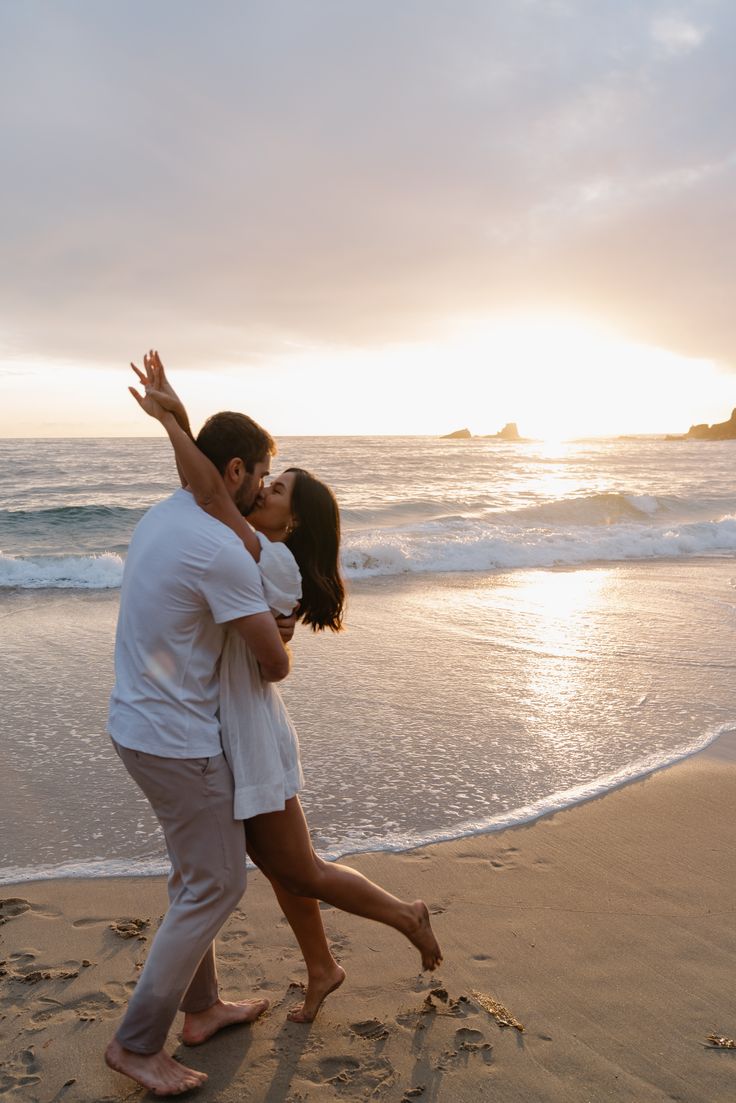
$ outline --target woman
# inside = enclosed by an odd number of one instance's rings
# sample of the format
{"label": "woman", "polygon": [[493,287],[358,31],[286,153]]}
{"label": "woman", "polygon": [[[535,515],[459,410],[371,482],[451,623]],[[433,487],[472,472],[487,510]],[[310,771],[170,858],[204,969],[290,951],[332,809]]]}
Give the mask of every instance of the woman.
{"label": "woman", "polygon": [[[424,901],[403,902],[348,867],[323,861],[314,851],[297,792],[303,783],[296,734],[275,685],[261,680],[257,664],[238,634],[228,633],[221,660],[221,721],[223,745],[235,778],[235,816],[245,820],[248,855],[268,878],[304,955],[308,976],[305,1001],[287,1015],[291,1022],[312,1022],[326,996],[341,985],[346,975],[329,950],[318,901],[387,924],[402,932],[419,950],[423,969],[434,970],[442,960]],[[228,494],[219,472],[192,440],[185,409],[168,382],[157,352],[144,357],[145,373],[132,366],[146,390],[145,398],[130,388],[140,406],[163,424],[172,442],[183,486],[187,484],[201,508],[234,530],[260,566],[266,598],[275,613],[288,615],[296,605],[297,617],[314,630],[341,630],[345,591],[339,574],[339,512],[332,491],[308,473],[294,467],[282,473],[262,494],[247,523]],[[205,1040],[189,1036],[189,1045]]]}

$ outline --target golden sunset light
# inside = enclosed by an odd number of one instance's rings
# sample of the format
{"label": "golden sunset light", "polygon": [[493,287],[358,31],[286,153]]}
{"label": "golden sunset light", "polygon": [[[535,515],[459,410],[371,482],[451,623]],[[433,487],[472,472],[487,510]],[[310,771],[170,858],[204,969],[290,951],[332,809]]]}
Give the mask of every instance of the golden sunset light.
{"label": "golden sunset light", "polygon": [[633,1103],[727,1103],[734,1095],[736,772],[736,216],[736,2],[726,0],[1,0],[0,527],[0,1098],[63,1103],[180,1097],[210,1103]]}
{"label": "golden sunset light", "polygon": [[[368,349],[315,348],[284,353],[263,361],[257,368],[214,362],[206,369],[183,370],[179,378],[197,424],[216,408],[243,408],[280,435],[439,435],[467,426],[474,435],[492,435],[508,422],[516,422],[523,437],[553,441],[584,437],[683,432],[693,423],[727,418],[736,396],[730,375],[712,361],[692,359],[663,349],[630,342],[605,329],[578,318],[522,313],[484,321],[450,322],[442,339],[424,343],[403,343]],[[15,362],[13,386],[4,409],[8,436],[51,435],[92,436],[156,434],[156,427],[142,422],[125,389],[134,379],[126,363],[116,371],[68,364]]]}

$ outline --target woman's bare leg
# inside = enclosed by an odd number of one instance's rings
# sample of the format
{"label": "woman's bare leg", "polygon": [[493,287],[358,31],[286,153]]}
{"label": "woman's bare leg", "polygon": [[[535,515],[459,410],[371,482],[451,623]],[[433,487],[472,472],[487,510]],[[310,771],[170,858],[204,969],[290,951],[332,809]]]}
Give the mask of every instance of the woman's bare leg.
{"label": "woman's bare leg", "polygon": [[284,811],[263,814],[246,821],[246,835],[267,875],[289,894],[324,901],[342,910],[389,925],[406,936],[420,952],[423,969],[434,970],[442,960],[441,952],[431,927],[428,910],[422,901],[403,902],[349,867],[323,861],[313,850],[306,821],[298,797],[287,800]]}
{"label": "woman's bare leg", "polygon": [[313,898],[294,895],[281,886],[269,873],[255,846],[249,841],[247,845],[248,854],[269,880],[282,910],[297,940],[307,968],[307,989],[303,1003],[291,1009],[286,1018],[295,1022],[313,1022],[325,998],[342,984],[345,978],[345,971],[334,958],[328,945],[318,901]]}

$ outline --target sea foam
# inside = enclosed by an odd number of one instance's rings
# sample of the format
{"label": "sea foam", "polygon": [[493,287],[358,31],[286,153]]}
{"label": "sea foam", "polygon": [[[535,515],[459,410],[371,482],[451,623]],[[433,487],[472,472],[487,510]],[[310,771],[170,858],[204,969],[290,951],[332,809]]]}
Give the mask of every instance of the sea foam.
{"label": "sea foam", "polygon": [[0,552],[0,588],[36,589],[47,588],[80,589],[113,589],[119,587],[122,582],[123,560],[119,555],[111,553],[83,556],[43,556],[28,558],[6,555]]}
{"label": "sea foam", "polygon": [[672,559],[736,552],[736,518],[729,517],[721,520],[663,525],[618,524],[606,526],[518,526],[473,520],[444,526],[439,523],[409,530],[384,531],[371,537],[368,533],[348,534],[343,554],[343,565],[348,577],[355,578],[414,573],[486,572],[490,570],[579,566],[591,563],[663,558]]}
{"label": "sea foam", "polygon": [[[724,555],[736,552],[736,517],[710,521],[651,523],[624,522],[593,525],[537,523],[498,523],[492,515],[483,518],[454,516],[386,528],[347,530],[343,537],[342,566],[347,578],[355,579],[416,573],[450,573],[542,568],[649,559],[679,559],[710,555]],[[89,555],[42,556],[22,557],[0,553],[0,589],[114,589],[121,585],[124,559],[113,552]]]}

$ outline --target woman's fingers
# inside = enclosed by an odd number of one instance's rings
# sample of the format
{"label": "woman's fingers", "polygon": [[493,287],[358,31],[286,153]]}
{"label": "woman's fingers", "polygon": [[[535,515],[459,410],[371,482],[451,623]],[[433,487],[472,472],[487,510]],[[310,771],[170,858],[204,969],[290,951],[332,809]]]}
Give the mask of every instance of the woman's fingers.
{"label": "woman's fingers", "polygon": [[[156,350],[149,350],[143,357],[144,372],[142,371],[131,361],[130,366],[145,389],[147,395],[151,395],[167,408],[171,410],[175,397],[172,390],[170,397],[168,392],[171,390],[167,382],[162,362]],[[143,404],[143,399],[133,388],[129,388],[136,398],[139,404]]]}
{"label": "woman's fingers", "polygon": [[165,410],[175,410],[177,406],[176,400],[168,392],[157,390],[154,386],[146,386],[146,394],[160,404]]}
{"label": "woman's fingers", "polygon": [[163,390],[167,383],[163,364],[157,351],[155,349],[154,354],[154,375],[155,385],[157,390]]}
{"label": "woman's fingers", "polygon": [[142,396],[138,393],[134,387],[130,386],[129,385],[128,389],[131,394],[136,400],[141,407],[143,404],[143,400]]}
{"label": "woman's fingers", "polygon": [[148,385],[152,385],[154,381],[153,377],[154,365],[154,361],[153,350],[150,350],[144,357],[144,365],[146,369],[147,378],[146,381]]}

